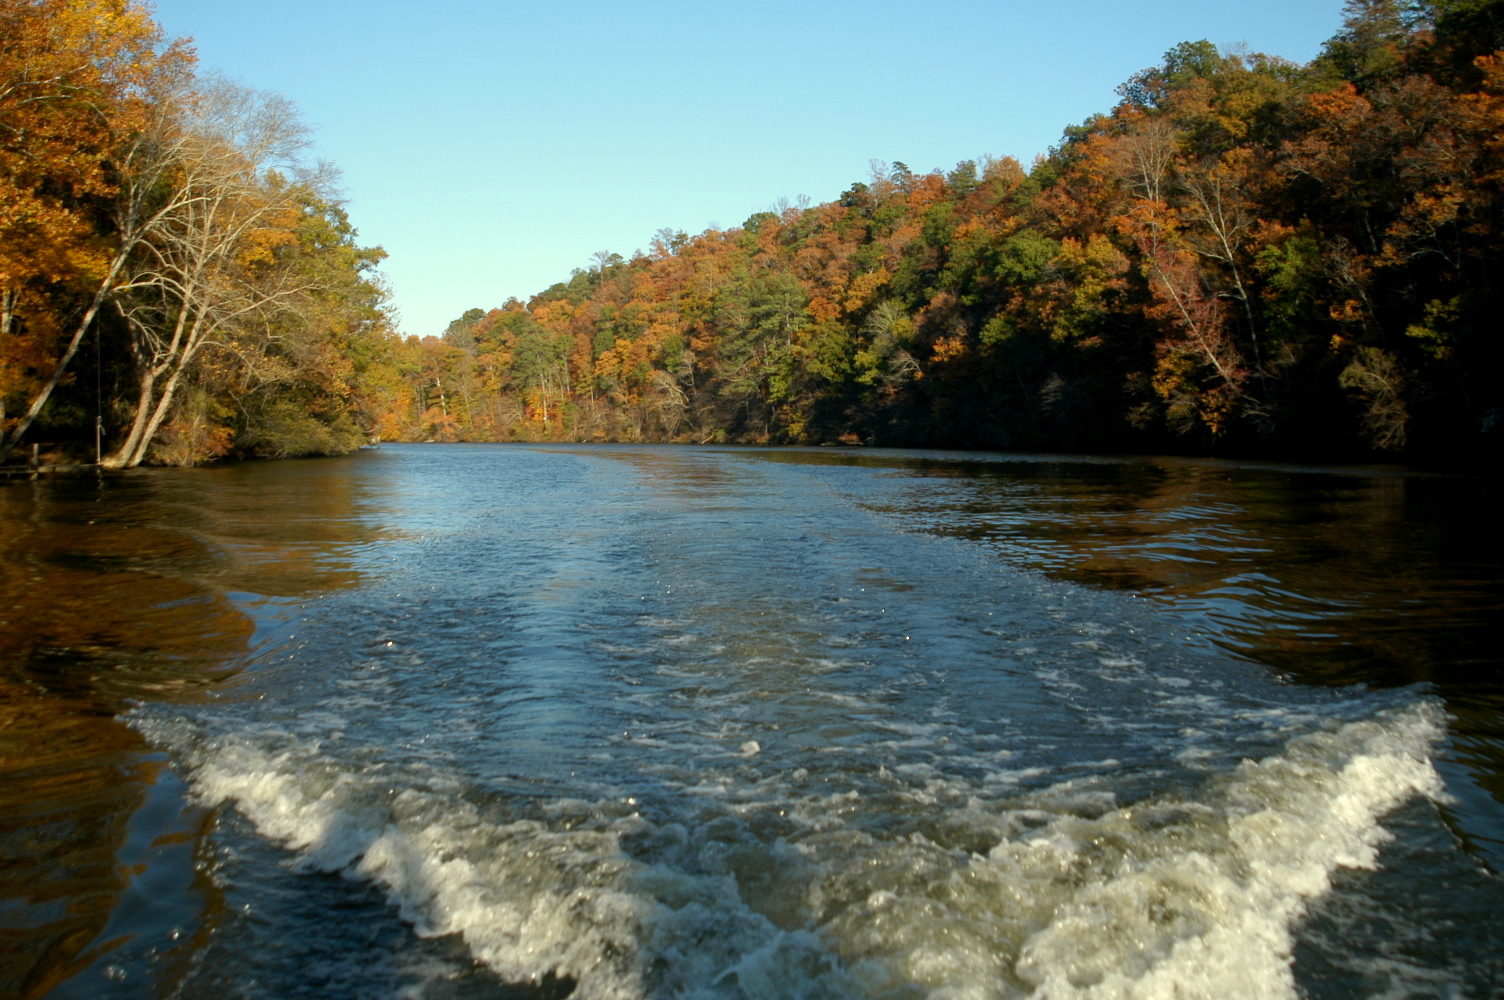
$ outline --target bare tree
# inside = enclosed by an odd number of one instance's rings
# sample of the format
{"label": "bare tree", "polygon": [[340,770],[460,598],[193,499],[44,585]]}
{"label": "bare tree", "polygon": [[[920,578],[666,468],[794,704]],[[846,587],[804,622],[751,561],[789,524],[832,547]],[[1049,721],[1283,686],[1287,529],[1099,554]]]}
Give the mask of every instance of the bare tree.
{"label": "bare tree", "polygon": [[1216,261],[1225,268],[1233,286],[1230,296],[1241,304],[1254,352],[1256,371],[1262,372],[1263,364],[1257,325],[1252,304],[1239,263],[1239,256],[1256,222],[1245,189],[1245,178],[1248,167],[1246,155],[1232,154],[1181,172],[1180,185],[1186,197],[1184,213],[1198,228],[1198,238],[1193,238],[1191,246],[1203,258]]}
{"label": "bare tree", "polygon": [[1113,145],[1113,164],[1117,173],[1136,197],[1158,203],[1167,201],[1167,187],[1173,175],[1174,167],[1179,151],[1178,134],[1173,123],[1161,116],[1145,119],[1127,135],[1121,137]]}
{"label": "bare tree", "polygon": [[1362,346],[1339,376],[1339,385],[1353,393],[1364,406],[1363,425],[1372,444],[1378,449],[1396,451],[1403,449],[1406,442],[1409,413],[1404,397],[1405,380],[1403,369],[1393,354],[1378,348]]}
{"label": "bare tree", "polygon": [[919,374],[920,368],[917,362],[902,344],[912,331],[912,320],[895,300],[885,300],[873,309],[863,326],[863,331],[869,339],[870,346],[858,355],[859,362],[864,362],[870,369],[867,375],[860,377],[861,381],[871,384],[878,382],[891,393],[897,391]]}
{"label": "bare tree", "polygon": [[672,439],[682,422],[689,403],[688,397],[678,379],[667,371],[654,370],[651,377],[651,393],[647,408],[656,415],[663,427],[668,439]]}
{"label": "bare tree", "polygon": [[284,262],[284,248],[294,241],[300,185],[317,184],[320,175],[301,166],[308,143],[307,130],[290,101],[219,79],[210,81],[182,105],[183,113],[164,148],[170,161],[171,192],[121,267],[115,302],[128,327],[139,387],[135,411],[126,439],[102,463],[109,468],[133,467],[143,460],[158,429],[170,413],[179,389],[206,346],[228,347],[236,338],[270,331],[274,323],[312,285],[297,278]]}

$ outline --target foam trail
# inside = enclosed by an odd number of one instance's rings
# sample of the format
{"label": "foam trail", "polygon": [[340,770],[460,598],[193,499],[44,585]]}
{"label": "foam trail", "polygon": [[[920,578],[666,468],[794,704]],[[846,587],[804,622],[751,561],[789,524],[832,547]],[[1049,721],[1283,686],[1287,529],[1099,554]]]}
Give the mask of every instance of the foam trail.
{"label": "foam trail", "polygon": [[1100,884],[1078,895],[1054,922],[1025,945],[1019,970],[1038,985],[1037,997],[1162,998],[1197,995],[1254,998],[1292,998],[1297,995],[1291,964],[1292,930],[1307,901],[1327,892],[1336,867],[1373,868],[1379,845],[1390,837],[1378,819],[1414,795],[1443,799],[1442,781],[1430,762],[1431,745],[1443,735],[1441,712],[1430,705],[1393,717],[1366,721],[1296,739],[1283,755],[1241,765],[1216,796],[1224,816],[1205,830],[1204,846],[1189,849],[1180,838],[1200,823],[1168,824],[1139,856]]}
{"label": "foam trail", "polygon": [[[536,981],[550,972],[576,980],[579,1000],[690,997],[794,998],[928,995],[936,1000],[1220,997],[1274,1000],[1297,996],[1291,965],[1294,928],[1308,901],[1325,893],[1338,866],[1371,867],[1386,836],[1380,817],[1415,795],[1444,798],[1429,753],[1445,729],[1440,709],[1426,701],[1295,738],[1277,755],[1243,764],[1190,793],[1117,807],[1103,778],[958,809],[948,822],[1008,833],[987,854],[971,853],[911,836],[884,840],[860,829],[825,826],[787,843],[763,844],[770,861],[783,851],[806,866],[808,885],[797,927],[778,926],[745,903],[735,877],[678,865],[674,851],[625,850],[622,844],[692,838],[697,817],[689,813],[656,826],[618,802],[559,800],[524,820],[473,804],[452,777],[351,768],[322,752],[318,743],[268,729],[210,738],[183,720],[137,717],[149,737],[176,750],[201,800],[233,803],[266,836],[287,845],[303,865],[376,882],[421,935],[461,934],[474,956],[509,981]],[[813,811],[820,803],[784,794],[768,808]]]}
{"label": "foam trail", "polygon": [[[1041,797],[1039,811],[1017,810],[1013,817],[1026,829],[965,866],[961,873],[923,881],[908,892],[878,894],[836,921],[848,958],[885,956],[900,977],[927,987],[930,996],[946,1000],[1023,995],[1041,1000],[1212,997],[1283,1000],[1297,996],[1291,961],[1294,928],[1308,901],[1325,893],[1338,866],[1371,868],[1387,834],[1379,818],[1415,795],[1446,798],[1429,754],[1444,732],[1444,713],[1429,701],[1371,719],[1296,738],[1279,755],[1244,763],[1191,800],[1168,797],[1094,815],[1060,815],[1072,789],[1060,787]],[[896,952],[884,947],[889,938],[905,942]]]}
{"label": "foam trail", "polygon": [[344,772],[313,742],[276,729],[207,738],[188,722],[141,720],[137,723],[154,741],[177,749],[190,770],[196,796],[206,804],[231,803],[265,835],[297,853],[299,865],[376,882],[420,936],[461,934],[473,956],[511,982],[538,981],[550,973],[575,980],[579,1000],[630,1000],[650,996],[827,997],[852,995],[851,978],[814,932],[781,930],[742,903],[733,878],[690,874],[634,861],[621,851],[621,837],[642,831],[646,821],[614,804],[559,800],[550,807],[553,822],[530,819],[496,823],[459,795],[460,787],[434,776],[422,787],[399,787],[413,775]]}

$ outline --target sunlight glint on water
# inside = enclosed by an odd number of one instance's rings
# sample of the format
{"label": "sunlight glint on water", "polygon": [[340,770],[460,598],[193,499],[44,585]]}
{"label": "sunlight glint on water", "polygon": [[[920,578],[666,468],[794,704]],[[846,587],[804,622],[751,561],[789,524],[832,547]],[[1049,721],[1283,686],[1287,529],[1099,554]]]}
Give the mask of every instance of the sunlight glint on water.
{"label": "sunlight glint on water", "polygon": [[[1205,575],[1237,626],[1214,625],[1171,586],[1101,589],[1063,579],[1060,540],[1038,530],[1014,546],[995,527],[1011,514],[967,468],[922,457],[673,449],[516,449],[394,448],[356,460],[246,473],[247,501],[182,500],[237,606],[257,624],[244,674],[209,697],[142,702],[126,719],[147,743],[168,752],[196,808],[211,808],[196,869],[217,902],[197,918],[196,944],[167,966],[146,951],[155,929],[114,947],[107,995],[489,997],[732,998],[1484,996],[1503,976],[1504,891],[1456,835],[1488,828],[1489,807],[1450,757],[1459,687],[1302,686],[1241,655],[1284,628],[1277,589],[1328,615],[1335,595],[1292,581],[1286,536],[1262,534],[1232,493],[1151,508],[1203,570],[1245,580],[1242,598]],[[316,528],[298,471],[345,476],[355,505]],[[998,490],[1039,490],[1040,478],[998,468]],[[278,573],[277,547],[292,545],[298,582]],[[1057,469],[1050,481],[1074,489],[1084,473]],[[63,995],[101,995],[83,975]],[[1047,494],[1018,510],[1049,509]]]}

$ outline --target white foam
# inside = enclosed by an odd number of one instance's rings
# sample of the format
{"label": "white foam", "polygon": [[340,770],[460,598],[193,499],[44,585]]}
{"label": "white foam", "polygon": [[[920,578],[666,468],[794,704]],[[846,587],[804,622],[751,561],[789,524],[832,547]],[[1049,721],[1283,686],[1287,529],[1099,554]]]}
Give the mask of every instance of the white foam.
{"label": "white foam", "polygon": [[876,910],[866,904],[836,919],[846,958],[884,959],[898,977],[922,985],[933,998],[1009,997],[1162,1000],[1189,997],[1289,1000],[1297,995],[1291,964],[1294,926],[1309,900],[1325,893],[1338,866],[1371,867],[1387,834],[1378,819],[1413,796],[1445,797],[1428,755],[1443,729],[1440,709],[1425,705],[1291,740],[1285,752],[1217,777],[1196,801],[1165,800],[1119,808],[1068,815],[1067,799],[1091,788],[1074,782],[1041,793],[1042,813],[1013,812],[1020,831],[943,880],[925,878]]}
{"label": "white foam", "polygon": [[[1429,751],[1442,732],[1441,710],[1424,703],[1291,739],[1280,754],[1210,777],[1196,795],[1121,806],[1108,775],[1092,775],[1034,792],[982,799],[928,766],[879,771],[916,815],[997,841],[985,856],[945,846],[916,831],[884,839],[859,822],[868,801],[854,791],[795,797],[785,782],[772,782],[733,812],[788,811],[788,842],[736,841],[759,853],[754,866],[787,896],[777,923],[751,905],[734,869],[717,868],[691,847],[709,828],[691,814],[655,826],[637,813],[635,800],[557,800],[525,820],[483,813],[447,778],[338,763],[313,740],[267,729],[208,739],[184,723],[147,716],[137,721],[153,740],[175,748],[205,802],[232,802],[260,831],[296,852],[299,864],[376,882],[420,935],[460,934],[475,957],[511,981],[535,981],[550,973],[576,980],[578,1000],[737,996],[749,1000],[922,994],[938,1000],[996,997],[1168,1000],[1173,997],[1294,998],[1292,929],[1308,901],[1326,892],[1338,866],[1371,867],[1387,834],[1378,820],[1413,795],[1444,796]],[[691,792],[697,804],[745,790],[729,775],[707,772]],[[997,789],[1033,772],[993,770],[981,784]],[[621,848],[626,836],[670,845],[630,855]],[[740,750],[750,757],[762,748],[749,739]]]}
{"label": "white foam", "polygon": [[389,901],[421,936],[461,934],[473,956],[510,981],[537,981],[549,973],[576,980],[579,1000],[637,1000],[641,997],[707,995],[716,983],[755,1000],[822,995],[852,995],[853,972],[843,969],[814,932],[782,932],[740,899],[734,878],[694,874],[632,861],[620,850],[620,838],[646,827],[640,816],[573,799],[552,803],[557,825],[533,819],[494,825],[450,789],[389,786],[391,775],[342,773],[320,754],[318,743],[270,731],[205,740],[185,724],[145,720],[137,722],[156,741],[177,746],[192,769],[194,792],[205,803],[233,802],[262,834],[297,852],[299,865],[372,881],[386,888]]}

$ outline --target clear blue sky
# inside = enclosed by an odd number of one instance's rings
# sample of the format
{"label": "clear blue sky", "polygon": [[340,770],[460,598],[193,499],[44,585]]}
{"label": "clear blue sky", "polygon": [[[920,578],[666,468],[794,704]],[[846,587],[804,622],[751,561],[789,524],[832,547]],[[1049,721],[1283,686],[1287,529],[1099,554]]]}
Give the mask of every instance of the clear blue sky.
{"label": "clear blue sky", "polygon": [[698,233],[713,224],[731,227],[782,197],[828,201],[868,173],[869,160],[903,161],[918,172],[987,154],[1030,160],[1058,140],[1064,126],[1112,107],[1115,86],[1183,40],[1205,39],[1306,61],[1340,25],[1342,0],[1117,0],[992,0],[749,2],[734,0],[536,3],[375,0],[156,0],[157,18],[169,34],[193,36],[204,67],[295,99],[315,128],[321,152],[341,166],[351,214],[364,242],[383,245],[391,256],[385,266],[406,333],[435,334],[466,309],[526,297],[586,266],[597,249],[631,255],[664,226]]}

